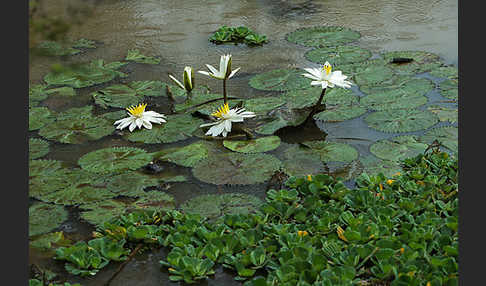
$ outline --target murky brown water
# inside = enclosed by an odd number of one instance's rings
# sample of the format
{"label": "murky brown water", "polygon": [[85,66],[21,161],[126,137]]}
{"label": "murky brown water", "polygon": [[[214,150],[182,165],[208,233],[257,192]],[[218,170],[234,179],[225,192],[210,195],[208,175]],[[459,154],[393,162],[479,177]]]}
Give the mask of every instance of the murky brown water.
{"label": "murky brown water", "polygon": [[[249,78],[255,74],[277,68],[292,67],[304,68],[313,65],[304,58],[304,53],[309,49],[287,42],[284,36],[298,28],[321,25],[339,25],[359,31],[363,35],[357,44],[375,53],[394,50],[423,50],[439,54],[447,64],[458,65],[458,2],[451,0],[372,0],[350,1],[335,0],[323,1],[222,0],[202,1],[186,0],[182,1],[152,0],[137,1],[133,0],[79,1],[47,0],[44,7],[47,13],[63,14],[68,6],[93,8],[92,14],[83,18],[83,24],[72,28],[68,36],[73,39],[86,38],[101,42],[98,48],[70,58],[75,62],[101,58],[109,62],[124,60],[128,49],[138,48],[144,55],[159,56],[163,59],[159,65],[138,65],[131,70],[129,80],[160,80],[169,83],[168,72],[180,75],[185,65],[189,65],[198,70],[205,70],[204,64],[218,65],[220,54],[229,53],[233,54],[233,67],[241,67],[241,71],[229,82],[229,93],[244,97],[266,93],[251,88],[248,84]],[[364,140],[343,140],[358,149],[362,155],[370,154],[368,148],[373,141],[393,136],[369,129],[360,118],[333,124],[318,124],[298,133],[285,134],[283,147],[269,153],[278,154],[288,144],[323,135],[319,129],[329,134],[327,138],[360,138]],[[168,285],[168,275],[157,263],[163,256],[163,252],[141,255],[129,263],[110,285]],[[267,37],[270,42],[262,47],[250,48],[245,45],[213,45],[207,38],[222,25],[235,26],[244,25]],[[180,203],[198,194],[225,192],[244,192],[262,197],[266,188],[265,184],[250,186],[218,188],[192,179],[185,183],[177,184],[167,191]],[[135,145],[115,137],[109,137],[102,140],[79,145],[51,144],[51,152],[45,157],[75,163],[82,154],[101,148],[116,146]],[[54,61],[43,58],[33,58],[30,67],[30,83],[40,83]],[[93,278],[83,279],[69,276],[69,281],[79,281],[84,285],[102,285],[119,266],[113,263]],[[78,91],[78,99],[72,103],[46,102],[51,108],[61,110],[73,105],[83,105],[90,100],[89,93],[100,88],[94,87]],[[199,285],[241,285],[220,269],[213,279]],[[38,253],[32,250],[30,261],[50,265],[62,272],[62,263],[39,257]],[[91,227],[72,219],[64,225],[72,232],[88,233]],[[211,89],[221,93],[220,83],[196,73],[197,83],[208,85]],[[171,171],[186,175],[191,179],[190,169],[170,166]],[[428,94],[430,103],[440,98],[436,92]],[[170,144],[174,146],[191,143],[191,139]],[[147,151],[154,151],[161,148],[157,146],[147,147]]]}

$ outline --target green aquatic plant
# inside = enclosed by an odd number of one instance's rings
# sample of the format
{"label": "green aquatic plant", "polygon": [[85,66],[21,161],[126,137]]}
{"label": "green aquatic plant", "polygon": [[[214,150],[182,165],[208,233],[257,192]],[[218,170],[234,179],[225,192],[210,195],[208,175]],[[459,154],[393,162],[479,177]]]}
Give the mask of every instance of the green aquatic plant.
{"label": "green aquatic plant", "polygon": [[311,81],[309,79],[301,77],[301,71],[294,69],[277,69],[255,75],[249,81],[249,85],[254,88],[259,90],[272,91],[284,91],[300,89],[304,89],[308,87]]}
{"label": "green aquatic plant", "polygon": [[250,46],[255,46],[262,45],[268,42],[266,35],[261,35],[244,26],[230,27],[223,25],[209,37],[209,41],[210,41],[216,44],[231,43],[244,43]]}
{"label": "green aquatic plant", "polygon": [[173,76],[169,74],[169,78],[173,80],[178,86],[186,92],[189,97],[190,94],[194,87],[194,73],[193,69],[189,66],[184,67],[183,78],[183,84],[179,81]]}
{"label": "green aquatic plant", "polygon": [[278,136],[268,136],[249,140],[224,140],[223,143],[224,147],[236,152],[245,153],[257,153],[270,151],[275,149],[279,146],[281,141]]}
{"label": "green aquatic plant", "polygon": [[100,252],[82,240],[72,246],[68,247],[61,247],[56,250],[56,254],[55,259],[68,261],[65,265],[65,269],[70,273],[76,275],[86,276],[91,275],[95,275],[98,271],[104,267],[109,263],[109,259],[100,254]]}
{"label": "green aquatic plant", "polygon": [[102,174],[111,173],[122,172],[130,170],[136,170],[149,163],[152,159],[151,155],[142,149],[133,147],[113,147],[109,148],[105,148],[90,152],[80,157],[78,163],[81,167],[81,168],[90,172]]}
{"label": "green aquatic plant", "polygon": [[351,80],[359,86],[362,91],[366,93],[367,88],[368,86],[372,87],[373,86],[386,84],[394,75],[393,69],[387,66],[386,65],[386,61],[382,59],[373,59],[356,63],[352,63],[344,65],[340,65],[339,67],[344,73],[348,74]]}
{"label": "green aquatic plant", "polygon": [[350,162],[358,158],[358,152],[355,148],[348,144],[336,142],[331,142],[323,141],[317,140],[319,141],[308,141],[302,142],[303,145],[309,147],[314,152],[320,156],[321,161],[325,162]]}
{"label": "green aquatic plant", "polygon": [[456,101],[458,100],[458,79],[447,79],[439,83],[439,91],[441,95],[449,99]]}
{"label": "green aquatic plant", "polygon": [[245,214],[252,213],[259,209],[263,201],[256,196],[239,193],[229,193],[231,194],[215,195],[210,194],[208,195],[201,195],[193,198],[183,203],[180,207],[181,211],[188,213],[198,214],[209,219],[213,219],[221,217],[227,214]]}
{"label": "green aquatic plant", "polygon": [[149,130],[153,129],[152,128],[152,123],[161,124],[166,122],[166,117],[164,114],[158,113],[154,111],[145,111],[147,104],[145,103],[140,103],[140,104],[126,108],[128,112],[129,117],[124,118],[118,120],[113,123],[116,125],[116,129],[120,129],[121,130],[127,127],[131,133],[136,128],[140,129],[143,127]]}
{"label": "green aquatic plant", "polygon": [[31,107],[33,108],[29,108],[29,126],[28,130],[31,131],[37,130],[50,123],[54,121],[55,121],[55,117],[53,113],[46,107]]}
{"label": "green aquatic plant", "polygon": [[202,74],[207,75],[213,78],[218,79],[223,81],[223,89],[224,103],[225,105],[228,101],[226,87],[226,81],[235,75],[240,69],[240,67],[233,70],[231,66],[232,58],[231,54],[227,54],[225,55],[221,55],[220,60],[219,71],[211,65],[207,64],[206,65],[209,71],[197,71]]}
{"label": "green aquatic plant", "polygon": [[428,110],[436,114],[441,122],[445,122],[456,123],[458,120],[458,109],[456,108],[449,108],[441,106],[435,105],[433,106],[428,106],[427,109]]}
{"label": "green aquatic plant", "polygon": [[66,209],[62,206],[38,202],[29,207],[29,237],[49,232],[60,226],[68,217],[68,213]]}
{"label": "green aquatic plant", "polygon": [[29,244],[32,247],[43,250],[50,250],[53,248],[55,248],[63,246],[67,246],[71,245],[72,241],[68,239],[66,239],[63,232],[59,231],[60,232],[53,232],[40,235],[32,239]]}
{"label": "green aquatic plant", "polygon": [[425,135],[420,136],[419,140],[427,144],[432,144],[434,140],[438,140],[440,144],[448,149],[453,152],[457,154],[458,150],[458,127],[450,126],[440,127],[431,129],[424,134]]}
{"label": "green aquatic plant", "polygon": [[286,38],[288,41],[293,43],[311,47],[334,47],[341,46],[345,44],[350,43],[357,40],[361,37],[360,33],[351,29],[339,26],[319,26],[315,27],[302,28],[288,34]]}
{"label": "green aquatic plant", "polygon": [[432,76],[440,78],[453,79],[458,79],[458,68],[455,66],[439,66],[429,71],[429,72]]}
{"label": "green aquatic plant", "polygon": [[49,153],[49,142],[46,141],[41,139],[35,138],[30,138],[29,141],[29,160],[37,159],[42,157]]}
{"label": "green aquatic plant", "polygon": [[157,125],[150,129],[137,130],[134,132],[124,134],[123,137],[132,142],[142,142],[147,144],[166,143],[170,143],[183,140],[192,137],[192,133],[197,129],[199,125],[203,123],[202,119],[195,117],[190,114],[175,114],[171,115],[167,115],[167,122],[161,125]]}
{"label": "green aquatic plant", "polygon": [[170,162],[181,166],[188,167],[193,167],[199,160],[205,159],[209,156],[210,152],[216,149],[210,142],[204,141],[198,141],[185,146],[169,148],[161,150],[155,153],[154,158],[157,158],[158,160]]}
{"label": "green aquatic plant", "polygon": [[368,60],[372,55],[370,51],[356,46],[339,46],[331,48],[329,47],[320,48],[307,51],[304,55],[305,58],[312,62],[318,63],[322,65],[327,61],[333,66],[339,66],[347,64],[354,64]]}
{"label": "green aquatic plant", "polygon": [[285,173],[291,176],[303,176],[316,174],[323,173],[325,170],[324,165],[320,158],[320,155],[308,148],[296,145],[289,148],[284,151],[282,157],[283,169]]}
{"label": "green aquatic plant", "polygon": [[137,62],[135,63],[154,64],[159,64],[161,60],[160,58],[150,56],[146,56],[141,53],[138,49],[129,49],[127,52],[127,57],[126,55],[125,60],[130,61]]}
{"label": "green aquatic plant", "polygon": [[127,77],[125,73],[118,71],[118,69],[127,64],[123,62],[116,62],[106,63],[101,59],[86,63],[77,64],[71,67],[64,68],[60,71],[56,70],[49,72],[44,78],[45,82],[50,85],[66,85],[75,88],[80,88],[87,87],[107,82],[119,77]]}
{"label": "green aquatic plant", "polygon": [[109,107],[124,108],[128,106],[135,105],[142,103],[149,97],[156,97],[164,95],[167,84],[160,81],[133,81],[126,84],[118,84],[107,87],[97,91],[91,94],[94,100],[94,103],[106,109]]}
{"label": "green aquatic plant", "polygon": [[378,158],[373,155],[368,155],[359,158],[362,165],[366,174],[374,176],[378,175],[380,173],[384,174],[387,177],[391,177],[396,174],[402,171],[402,169],[399,162],[395,161],[383,160]]}
{"label": "green aquatic plant", "polygon": [[438,119],[437,115],[429,111],[425,111],[416,109],[397,109],[395,110],[388,110],[373,112],[366,116],[364,120],[371,128],[384,132],[390,133],[399,132],[409,132],[427,129],[437,123]]}
{"label": "green aquatic plant", "polygon": [[443,65],[438,55],[429,52],[421,51],[390,51],[382,53],[383,59],[387,62],[387,66],[391,67],[397,74],[408,75],[412,75],[416,74],[430,71]]}
{"label": "green aquatic plant", "polygon": [[228,153],[216,154],[200,161],[195,164],[192,170],[193,175],[198,179],[204,182],[219,185],[229,184],[232,185],[240,185],[262,183],[268,180],[281,166],[281,161],[272,155],[259,153],[255,154],[247,154],[232,152]]}
{"label": "green aquatic plant", "polygon": [[370,147],[370,152],[379,158],[384,160],[395,161],[399,161],[409,157],[415,156],[419,154],[424,152],[427,148],[427,144],[419,142],[417,136],[411,135],[405,135],[403,136],[398,136],[394,137],[384,140],[380,140],[374,143]]}

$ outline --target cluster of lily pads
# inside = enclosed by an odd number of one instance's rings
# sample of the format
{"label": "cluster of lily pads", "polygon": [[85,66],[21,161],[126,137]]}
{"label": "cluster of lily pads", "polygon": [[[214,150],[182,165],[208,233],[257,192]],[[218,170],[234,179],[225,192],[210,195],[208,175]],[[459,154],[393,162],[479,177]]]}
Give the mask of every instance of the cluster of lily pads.
{"label": "cluster of lily pads", "polygon": [[266,35],[261,35],[244,26],[230,27],[224,25],[215,32],[210,36],[209,40],[214,43],[218,44],[229,43],[244,43],[250,46],[254,46],[261,45],[268,42]]}
{"label": "cluster of lily pads", "polygon": [[[387,177],[402,171],[401,160],[423,153],[436,141],[444,151],[457,155],[457,90],[458,79],[456,67],[445,65],[437,55],[420,51],[394,51],[372,56],[371,52],[352,44],[361,37],[358,32],[342,27],[314,27],[301,29],[287,35],[287,41],[312,48],[303,55],[306,59],[321,66],[307,71],[307,76],[303,76],[303,70],[282,68],[255,75],[248,80],[250,87],[267,92],[264,96],[253,97],[228,95],[226,83],[239,69],[231,69],[231,55],[221,56],[219,70],[207,64],[209,72],[199,72],[223,81],[223,94],[215,93],[203,86],[195,86],[193,68],[185,67],[181,83],[171,74],[172,84],[156,80],[130,81],[124,67],[132,62],[139,64],[160,64],[160,59],[142,54],[136,49],[130,50],[124,60],[107,63],[100,59],[59,70],[53,70],[44,77],[44,83],[31,86],[29,90],[29,130],[33,136],[29,139],[29,195],[34,201],[29,210],[29,234],[32,247],[47,249],[67,243],[61,232],[55,232],[68,218],[69,213],[66,207],[76,207],[80,212],[81,219],[99,228],[112,218],[124,213],[149,209],[155,212],[175,209],[174,198],[161,191],[166,184],[187,181],[186,177],[166,172],[151,174],[144,169],[155,161],[163,161],[190,168],[194,177],[203,182],[218,185],[257,184],[267,182],[277,171],[293,177],[325,173],[327,164],[337,162],[345,165],[344,181],[364,172],[370,175],[382,173]],[[299,126],[309,120],[324,122],[324,126],[355,119],[361,116],[370,128],[387,133],[398,133],[393,138],[376,141],[370,147],[370,155],[360,156],[357,149],[349,144],[335,141],[312,140],[286,147],[275,134],[283,128]],[[180,205],[181,213],[171,212],[189,221],[196,220],[186,216],[193,210],[209,218],[258,209],[264,203],[255,196],[241,194],[200,195]],[[86,153],[73,166],[58,160],[45,159],[54,144],[85,144],[110,136],[118,137],[130,143],[157,144],[173,143],[195,137],[200,139],[185,145],[148,152],[140,147],[109,147]],[[84,253],[88,247],[98,252],[89,254],[81,266],[71,261],[70,272],[93,274],[111,260],[124,259],[125,252],[113,259],[112,254],[102,253],[102,249],[126,250],[127,244],[112,244],[104,240],[90,245],[78,245],[74,253]],[[199,273],[211,263],[195,259],[190,253],[186,271],[169,261],[177,279],[193,280],[207,275]],[[49,99],[58,98],[70,101],[79,99],[81,90],[88,89],[91,105],[56,111],[44,103]],[[226,264],[248,275],[249,260],[260,261],[260,248],[254,256]],[[435,90],[445,99],[430,106],[426,94]],[[333,273],[348,273],[349,268],[332,269]],[[308,193],[298,193],[299,200],[305,201]],[[302,233],[312,234],[314,230],[296,229]],[[424,135],[412,135],[407,132],[423,131]],[[311,176],[329,182],[332,178]],[[85,48],[94,48],[84,39]],[[270,151],[285,148],[280,154]],[[253,118],[242,125],[243,118]],[[210,128],[204,133],[199,126]],[[58,51],[56,55],[70,55]],[[122,83],[110,84],[115,79]],[[334,85],[345,87],[329,89]],[[144,111],[147,106],[154,111]],[[61,50],[51,43],[54,50]],[[256,263],[252,267],[263,267]]]}
{"label": "cluster of lily pads", "polygon": [[435,148],[430,152],[400,161],[404,169],[390,178],[381,174],[374,176],[360,175],[355,189],[349,189],[340,181],[325,174],[291,177],[282,190],[268,190],[265,201],[252,207],[236,208],[229,213],[221,208],[221,213],[203,214],[196,209],[171,210],[166,212],[152,211],[138,211],[124,214],[100,225],[91,240],[57,248],[56,259],[66,261],[65,269],[74,274],[92,275],[111,261],[124,261],[136,245],[144,244],[146,249],[164,247],[171,249],[166,259],[159,262],[168,271],[170,280],[191,283],[213,277],[216,265],[221,265],[234,273],[236,280],[245,281],[244,285],[360,285],[378,283],[393,285],[457,285],[458,273],[458,219],[458,170],[457,159]]}

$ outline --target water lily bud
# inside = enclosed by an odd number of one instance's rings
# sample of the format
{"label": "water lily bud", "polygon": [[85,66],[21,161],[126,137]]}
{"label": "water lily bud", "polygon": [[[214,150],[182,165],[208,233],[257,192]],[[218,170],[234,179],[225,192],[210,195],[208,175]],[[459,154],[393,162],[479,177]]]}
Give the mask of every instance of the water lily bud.
{"label": "water lily bud", "polygon": [[193,91],[192,90],[194,86],[194,73],[192,68],[188,66],[187,65],[184,69],[183,77],[184,87],[187,92]]}

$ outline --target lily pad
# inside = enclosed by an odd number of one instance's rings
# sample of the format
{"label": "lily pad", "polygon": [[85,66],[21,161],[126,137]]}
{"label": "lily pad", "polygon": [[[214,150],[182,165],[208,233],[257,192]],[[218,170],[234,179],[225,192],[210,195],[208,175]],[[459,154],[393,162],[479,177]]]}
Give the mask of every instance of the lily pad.
{"label": "lily pad", "polygon": [[62,44],[58,42],[54,41],[43,41],[36,46],[36,49],[44,55],[51,56],[63,56],[74,55],[80,53],[81,51],[72,47],[67,46],[66,44]]}
{"label": "lily pad", "polygon": [[53,192],[65,189],[79,182],[91,183],[93,176],[93,174],[81,169],[77,168],[60,168],[47,172],[43,172],[36,175],[29,174],[29,196],[40,199],[45,195],[49,194]]}
{"label": "lily pad", "polygon": [[62,162],[57,160],[49,160],[40,159],[36,160],[30,160],[28,165],[29,169],[29,179],[31,179],[36,176],[42,175],[49,174],[58,170],[62,168]]}
{"label": "lily pad", "polygon": [[378,158],[373,155],[368,155],[360,158],[361,163],[364,168],[364,172],[369,175],[377,175],[382,172],[387,178],[391,177],[398,172],[402,172],[402,169],[398,162],[394,161],[384,160]]}
{"label": "lily pad", "polygon": [[311,47],[322,47],[339,46],[355,41],[361,37],[360,33],[351,29],[343,27],[337,26],[322,26],[318,27],[314,27],[302,28],[295,31],[287,35],[287,40],[293,43]]}
{"label": "lily pad", "polygon": [[77,144],[84,143],[88,141],[97,140],[105,136],[112,134],[115,129],[114,128],[112,123],[100,117],[82,117],[75,120],[69,119],[61,120],[57,120],[42,127],[39,131],[39,135],[47,139],[57,141],[62,143]]}
{"label": "lily pad", "polygon": [[420,137],[420,141],[425,143],[430,144],[435,140],[437,140],[444,146],[450,150],[456,153],[458,152],[458,128],[451,126],[446,126],[444,127],[435,128],[430,130]]}
{"label": "lily pad", "polygon": [[308,88],[296,90],[291,90],[285,93],[282,97],[286,100],[287,104],[287,108],[292,109],[297,109],[309,107],[314,106],[318,100],[321,94],[322,90],[320,87],[309,87]]}
{"label": "lily pad", "polygon": [[[423,51],[393,51],[389,52],[386,52],[382,54],[383,59],[388,62],[387,66],[391,67],[396,73],[404,75],[411,75],[426,72],[436,68],[442,65],[439,56],[435,54]],[[404,61],[399,59],[407,59]]]}
{"label": "lily pad", "polygon": [[282,160],[284,172],[290,176],[305,176],[311,174],[316,174],[323,173],[325,170],[324,165],[320,158],[320,155],[312,151],[311,149],[296,145],[289,148],[284,151]]}
{"label": "lily pad", "polygon": [[46,99],[51,95],[66,96],[72,96],[76,95],[75,90],[71,87],[66,86],[57,88],[48,88],[47,85],[37,84],[38,85],[33,85],[29,87],[29,107],[33,107],[38,105],[42,101]]}
{"label": "lily pad", "polygon": [[131,133],[127,133],[123,136],[130,141],[135,142],[142,142],[147,144],[166,143],[170,143],[186,139],[192,137],[192,133],[204,122],[202,119],[194,117],[189,114],[178,114],[174,115],[167,115],[167,123],[157,124],[153,125],[152,129],[147,129],[135,130]]}
{"label": "lily pad", "polygon": [[42,157],[49,153],[49,142],[46,141],[41,139],[34,138],[30,138],[29,141],[29,160],[41,158]]}
{"label": "lily pad", "polygon": [[80,38],[73,43],[72,47],[75,48],[96,48],[96,43],[95,41],[83,38]]}
{"label": "lily pad", "polygon": [[55,247],[60,247],[62,246],[66,247],[72,244],[72,241],[69,240],[64,237],[64,233],[61,231],[57,232],[55,232],[43,234],[39,236],[32,240],[29,244],[32,247],[43,250],[48,250]]}
{"label": "lily pad", "polygon": [[105,109],[109,107],[124,108],[141,103],[145,100],[145,96],[162,96],[165,92],[166,84],[159,81],[134,81],[127,84],[119,84],[113,85],[93,93],[92,94],[95,103]]}
{"label": "lily pad", "polygon": [[326,122],[339,122],[355,118],[361,116],[367,112],[367,108],[360,105],[353,104],[349,105],[339,105],[327,107],[324,111],[317,113],[313,116],[314,119]]}
{"label": "lily pad", "polygon": [[443,81],[439,84],[440,94],[445,97],[454,100],[458,101],[458,80],[450,79],[448,79]]}
{"label": "lily pad", "polygon": [[337,66],[346,64],[362,62],[370,58],[372,54],[369,50],[356,46],[339,46],[331,48],[328,47],[315,49],[309,51],[304,54],[305,58],[312,62],[323,64],[327,61],[333,66]]}
{"label": "lily pad", "polygon": [[79,208],[84,211],[80,212],[80,217],[84,220],[93,225],[100,226],[104,223],[126,212],[129,203],[120,200],[114,199],[110,199],[94,203],[81,205]]}
{"label": "lily pad", "polygon": [[181,210],[186,213],[197,214],[212,219],[221,217],[227,214],[245,214],[252,213],[258,210],[263,203],[263,201],[257,197],[250,195],[238,193],[230,193],[232,194],[214,195],[211,194],[207,195],[202,195],[191,199],[180,206]]}
{"label": "lily pad", "polygon": [[231,152],[211,156],[196,163],[192,171],[193,175],[198,179],[204,182],[219,185],[229,184],[234,185],[239,184],[243,185],[248,184],[262,183],[268,180],[282,165],[281,161],[272,155],[268,154],[249,154],[235,153]]}
{"label": "lily pad", "polygon": [[449,122],[454,123],[458,121],[458,109],[456,108],[449,108],[438,106],[429,106],[427,109],[432,112],[436,114],[441,122]]}
{"label": "lily pad", "polygon": [[52,114],[50,110],[46,107],[31,107],[33,108],[29,108],[29,131],[32,131],[37,130],[50,123],[54,121],[55,119],[54,114]]}
{"label": "lily pad", "polygon": [[86,154],[79,158],[78,163],[82,168],[88,171],[101,174],[105,173],[122,172],[130,170],[135,170],[149,163],[152,159],[151,155],[146,152],[145,150],[133,147],[112,147],[97,150]]}
{"label": "lily pad", "polygon": [[151,187],[156,187],[162,184],[160,179],[148,175],[133,171],[120,174],[114,176],[110,176],[105,179],[103,184],[108,190],[116,194],[131,197],[137,197],[144,193],[144,189]]}
{"label": "lily pad", "polygon": [[126,77],[126,74],[116,70],[127,63],[115,62],[105,64],[103,60],[99,60],[95,60],[89,63],[79,64],[75,66],[66,68],[61,71],[51,71],[44,77],[44,81],[50,85],[65,85],[77,88],[81,88],[103,83],[107,82],[117,77]]}
{"label": "lily pad", "polygon": [[427,97],[424,95],[435,87],[433,83],[429,80],[424,78],[418,78],[407,82],[397,89],[390,90],[371,94],[366,96],[361,99],[361,103],[369,109],[378,111],[385,110],[395,109],[414,108],[423,105],[427,102]]}
{"label": "lily pad", "polygon": [[341,70],[344,75],[348,76],[350,80],[359,86],[368,85],[372,86],[381,84],[386,81],[393,77],[394,73],[392,69],[386,66],[386,62],[381,59],[373,59],[356,63],[343,65],[339,66],[338,70]]}
{"label": "lily pad", "polygon": [[440,78],[454,79],[458,79],[458,68],[454,66],[441,66],[433,69],[429,72],[432,76]]}
{"label": "lily pad", "polygon": [[138,63],[153,64],[159,64],[161,60],[162,59],[150,56],[146,56],[140,53],[141,52],[137,49],[130,49],[132,50],[128,50],[125,60],[129,61],[133,61]]}
{"label": "lily pad", "polygon": [[146,192],[141,195],[139,199],[136,200],[133,204],[134,208],[140,209],[161,211],[162,210],[169,210],[175,208],[175,202],[173,196],[163,192],[157,191],[149,191],[151,192]]}
{"label": "lily pad", "polygon": [[404,136],[399,136],[384,140],[380,140],[374,143],[370,147],[370,152],[376,156],[381,159],[392,161],[399,161],[410,157],[414,157],[419,154],[423,153],[427,149],[427,144],[422,143],[418,141],[416,136],[412,135],[406,135]]}
{"label": "lily pad", "polygon": [[278,109],[274,111],[267,121],[263,121],[259,125],[255,130],[255,132],[265,135],[269,135],[273,134],[280,129],[284,127],[291,126],[297,126],[304,123],[311,111],[309,107],[305,109]]}
{"label": "lily pad", "polygon": [[278,136],[266,136],[268,137],[263,137],[255,139],[249,140],[224,140],[223,145],[227,148],[233,151],[243,153],[257,153],[270,151],[276,149],[280,145],[281,141]]}
{"label": "lily pad", "polygon": [[312,151],[319,155],[322,162],[326,163],[329,162],[350,162],[358,158],[358,152],[355,148],[350,145],[344,143],[334,142],[330,142],[318,140],[316,141],[307,141],[302,143],[303,145],[308,147],[312,149]]}
{"label": "lily pad", "polygon": [[46,194],[43,194],[35,197],[45,202],[49,202],[57,204],[68,205],[77,205],[97,202],[115,197],[117,195],[102,187],[94,186],[90,184],[91,179],[86,179],[88,180],[82,181],[72,182],[68,187],[57,191]]}
{"label": "lily pad", "polygon": [[304,89],[310,87],[311,80],[301,75],[305,72],[295,69],[276,69],[264,73],[258,74],[249,79],[249,85],[254,88],[259,90],[274,91],[283,91],[300,89]]}
{"label": "lily pad", "polygon": [[56,205],[37,202],[32,205],[29,209],[29,236],[33,236],[49,232],[58,227],[68,218],[68,213],[63,206]]}
{"label": "lily pad", "polygon": [[210,150],[214,148],[209,142],[203,141],[197,141],[197,142],[181,147],[170,148],[159,151],[160,155],[157,159],[164,161],[170,162],[181,166],[188,167],[192,167],[199,161],[208,157],[210,153]]}
{"label": "lily pad", "polygon": [[374,84],[364,84],[359,87],[362,92],[366,94],[370,94],[386,92],[390,92],[393,90],[400,89],[410,81],[414,81],[418,78],[412,76],[406,75],[394,75],[389,77],[378,83]]}
{"label": "lily pad", "polygon": [[268,97],[261,97],[248,99],[244,101],[244,108],[247,110],[254,112],[257,116],[260,115],[264,115],[273,110],[274,110],[279,107],[285,105],[286,101],[285,97],[281,96],[270,96]]}
{"label": "lily pad", "polygon": [[384,132],[392,133],[395,132],[409,132],[427,129],[435,124],[439,121],[437,115],[429,111],[424,111],[416,109],[397,109],[395,110],[387,110],[374,112],[365,117],[365,122],[372,128]]}
{"label": "lily pad", "polygon": [[[221,105],[222,100],[217,100],[219,98],[223,98],[223,95],[210,93],[206,94],[200,93],[195,93],[197,94],[192,94],[192,96],[186,99],[181,103],[176,103],[174,106],[175,111],[178,112],[186,111],[191,113],[197,110],[203,109],[210,105],[212,106],[217,105]],[[208,103],[199,106],[198,105],[211,100],[215,100],[217,101]]]}

